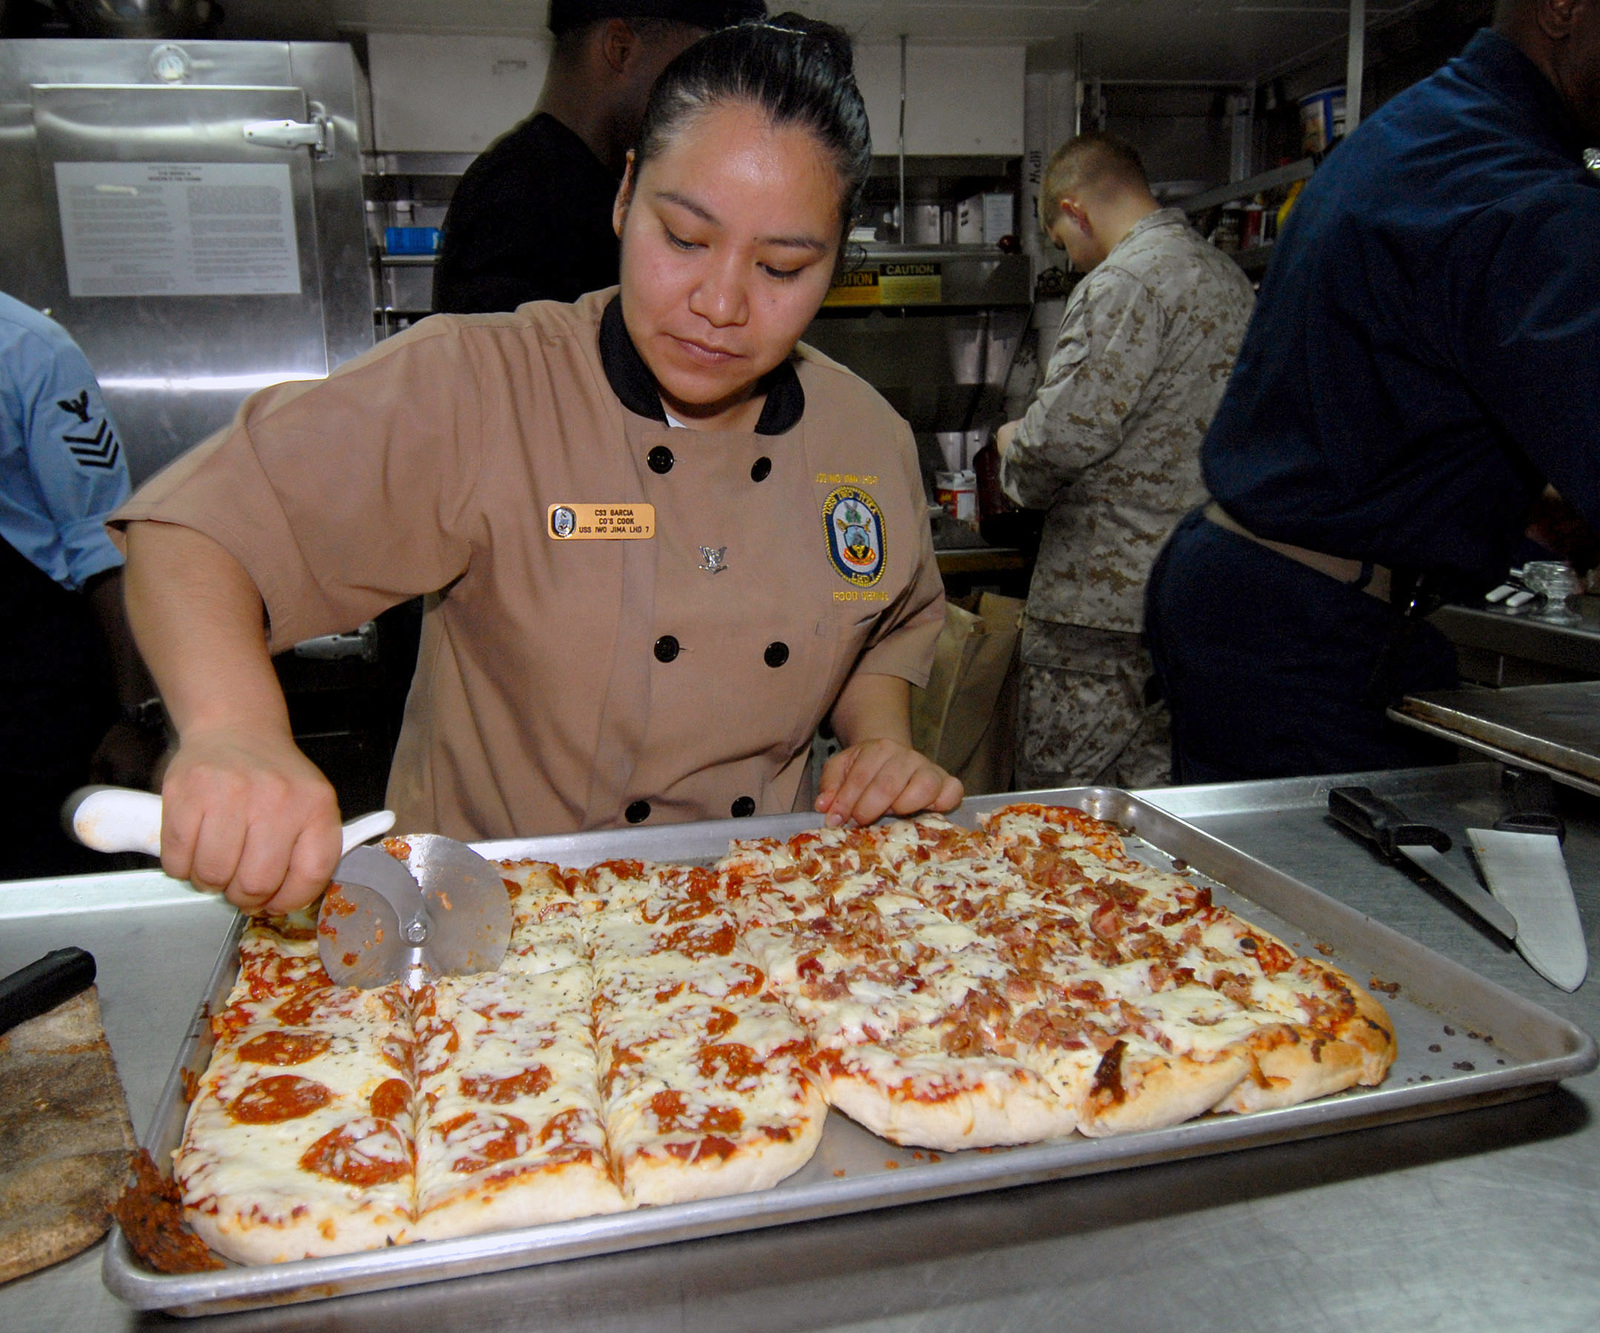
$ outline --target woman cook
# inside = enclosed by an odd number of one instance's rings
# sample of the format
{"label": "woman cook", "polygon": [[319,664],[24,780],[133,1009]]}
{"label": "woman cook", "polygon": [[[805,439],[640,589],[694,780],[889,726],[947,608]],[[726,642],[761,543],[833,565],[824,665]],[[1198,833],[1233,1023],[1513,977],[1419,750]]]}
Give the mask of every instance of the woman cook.
{"label": "woman cook", "polygon": [[828,764],[815,805],[833,824],[956,804],[961,785],[909,747],[909,688],[925,681],[944,611],[910,429],[868,385],[796,342],[826,295],[870,160],[869,130],[842,33],[789,15],[713,34],[678,57],[656,84],[614,213],[622,248],[620,288],[500,315],[431,318],[315,384],[278,385],[247,400],[234,423],[155,478],[124,509],[130,618],[181,738],[164,783],[163,865],[169,874],[223,890],[236,905],[282,911],[312,899],[339,857],[338,810],[330,785],[295,746],[269,654],[308,637],[346,629],[411,596],[428,593],[422,645],[387,792],[400,828],[482,838],[790,811],[799,800],[814,728],[826,717],[847,748]]}

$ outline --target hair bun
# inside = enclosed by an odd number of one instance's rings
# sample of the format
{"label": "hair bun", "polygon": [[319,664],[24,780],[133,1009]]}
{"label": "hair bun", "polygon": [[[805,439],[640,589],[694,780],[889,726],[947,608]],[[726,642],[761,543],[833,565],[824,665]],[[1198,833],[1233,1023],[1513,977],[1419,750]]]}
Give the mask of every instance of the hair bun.
{"label": "hair bun", "polygon": [[765,26],[794,33],[806,39],[817,42],[825,49],[841,76],[853,75],[853,48],[848,34],[841,28],[825,21],[814,19],[793,11],[788,11],[765,20]]}

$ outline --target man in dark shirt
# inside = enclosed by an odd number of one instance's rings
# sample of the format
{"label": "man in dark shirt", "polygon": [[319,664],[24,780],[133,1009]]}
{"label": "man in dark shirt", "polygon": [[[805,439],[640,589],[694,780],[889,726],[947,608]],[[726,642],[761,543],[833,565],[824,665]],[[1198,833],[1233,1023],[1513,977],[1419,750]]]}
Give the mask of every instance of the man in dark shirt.
{"label": "man in dark shirt", "polygon": [[711,29],[766,15],[763,0],[551,0],[548,22],[555,39],[545,82],[533,115],[500,138],[473,162],[460,182],[447,213],[434,281],[433,309],[456,313],[507,311],[536,298],[569,301],[618,281],[618,245],[612,223],[613,202],[653,83],[670,59]]}
{"label": "man in dark shirt", "polygon": [[1384,710],[1406,692],[1455,682],[1453,649],[1419,614],[1436,594],[1486,587],[1504,573],[1533,501],[1548,483],[1592,526],[1600,527],[1600,177],[1585,166],[1584,147],[1600,143],[1600,0],[1502,0],[1493,29],[1479,33],[1460,58],[1383,106],[1325,161],[1297,204],[1275,254],[1226,396],[1201,452],[1204,480],[1216,503],[1187,517],[1154,567],[1147,596],[1147,635],[1173,713],[1175,780],[1193,782],[1350,771],[1432,762],[1443,756],[1428,740],[1386,720]]}

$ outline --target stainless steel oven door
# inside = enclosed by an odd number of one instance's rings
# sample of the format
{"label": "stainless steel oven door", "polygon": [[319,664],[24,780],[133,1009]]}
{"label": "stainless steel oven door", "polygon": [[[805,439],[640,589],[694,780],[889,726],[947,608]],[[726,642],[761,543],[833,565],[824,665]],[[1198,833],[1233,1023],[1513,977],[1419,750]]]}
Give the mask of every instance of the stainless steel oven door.
{"label": "stainless steel oven door", "polygon": [[283,380],[323,378],[329,368],[313,189],[313,156],[358,152],[300,88],[264,86],[157,86],[35,83],[29,87],[43,208],[53,214],[61,253],[49,296],[52,313],[73,332],[94,367],[128,448],[135,481],[228,422],[244,393]]}

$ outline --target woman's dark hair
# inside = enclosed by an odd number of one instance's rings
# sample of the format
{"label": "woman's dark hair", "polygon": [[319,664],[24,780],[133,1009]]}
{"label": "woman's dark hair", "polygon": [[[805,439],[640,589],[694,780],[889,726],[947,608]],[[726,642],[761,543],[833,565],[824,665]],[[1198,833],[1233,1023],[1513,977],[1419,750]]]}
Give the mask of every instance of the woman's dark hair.
{"label": "woman's dark hair", "polygon": [[871,167],[871,136],[864,104],[854,78],[850,39],[842,29],[790,12],[762,22],[747,23],[712,33],[678,55],[660,75],[648,99],[634,161],[635,174],[662,151],[692,117],[731,101],[760,107],[777,127],[793,125],[807,129],[833,158],[844,186],[840,212],[845,233]]}

